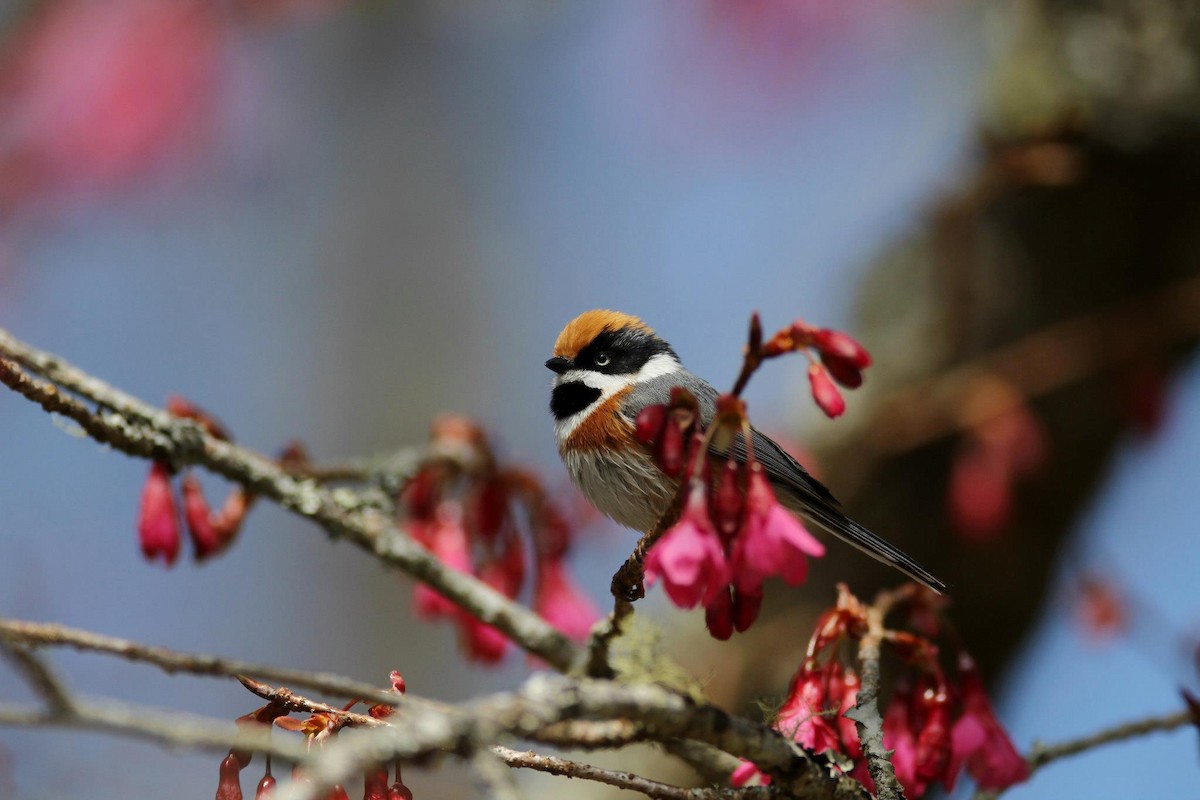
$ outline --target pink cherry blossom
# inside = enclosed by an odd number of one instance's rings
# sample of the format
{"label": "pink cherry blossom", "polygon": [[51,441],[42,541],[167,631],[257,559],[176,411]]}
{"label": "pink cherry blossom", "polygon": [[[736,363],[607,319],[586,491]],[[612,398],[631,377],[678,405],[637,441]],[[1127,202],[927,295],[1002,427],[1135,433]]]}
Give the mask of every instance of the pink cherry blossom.
{"label": "pink cherry blossom", "polygon": [[544,559],[539,563],[538,580],[533,602],[533,609],[554,626],[571,637],[580,640],[586,639],[592,626],[599,617],[599,612],[591,601],[571,580],[561,559]]}
{"label": "pink cherry blossom", "polygon": [[963,714],[955,723],[951,732],[951,762],[947,772],[947,786],[952,787],[958,771],[964,763],[968,772],[981,790],[998,791],[1029,779],[1029,764],[1022,758],[996,717],[971,658],[963,653],[959,660],[963,708]]}
{"label": "pink cherry blossom", "polygon": [[677,607],[686,608],[710,604],[729,582],[729,569],[720,540],[708,516],[705,483],[699,480],[693,480],[686,505],[679,521],[658,540],[646,556],[645,571],[647,585],[651,585],[661,577],[667,595]]}
{"label": "pink cherry blossom", "polygon": [[750,592],[756,591],[767,576],[778,574],[791,585],[802,583],[807,574],[807,556],[819,557],[825,554],[825,547],[812,536],[797,518],[779,504],[760,464],[750,465],[747,486],[745,523],[734,545],[733,560],[733,579],[737,588]]}
{"label": "pink cherry blossom", "polygon": [[826,709],[825,676],[821,671],[804,668],[793,680],[790,693],[772,726],[805,748],[815,752],[830,750],[841,751],[838,733]]}

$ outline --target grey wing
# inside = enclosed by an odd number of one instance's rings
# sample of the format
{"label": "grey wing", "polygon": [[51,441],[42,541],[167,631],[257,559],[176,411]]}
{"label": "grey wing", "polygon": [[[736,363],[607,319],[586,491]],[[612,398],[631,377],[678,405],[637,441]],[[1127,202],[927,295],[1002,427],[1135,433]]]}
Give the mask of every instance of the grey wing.
{"label": "grey wing", "polygon": [[[776,443],[756,429],[752,429],[751,439],[756,460],[763,465],[782,503],[808,520],[879,561],[895,568],[909,577],[940,593],[946,592],[947,586],[910,556],[845,515],[838,502],[826,487],[814,478],[793,458]],[[734,455],[739,461],[745,461],[746,451],[744,439],[738,435],[732,447]]]}
{"label": "grey wing", "polygon": [[[756,429],[752,429],[751,439],[756,460],[762,464],[783,504],[809,521],[885,564],[892,566],[911,578],[938,592],[944,592],[947,586],[905,553],[846,516],[829,490],[812,476],[776,443]],[[698,399],[704,424],[710,423],[715,413],[715,403],[718,393],[711,385],[688,371],[684,370],[635,385],[622,404],[622,413],[631,419],[645,406],[669,401],[671,387],[684,386]],[[744,438],[739,433],[732,447],[734,457],[743,464],[747,458]],[[713,450],[714,454],[723,457],[727,454]]]}

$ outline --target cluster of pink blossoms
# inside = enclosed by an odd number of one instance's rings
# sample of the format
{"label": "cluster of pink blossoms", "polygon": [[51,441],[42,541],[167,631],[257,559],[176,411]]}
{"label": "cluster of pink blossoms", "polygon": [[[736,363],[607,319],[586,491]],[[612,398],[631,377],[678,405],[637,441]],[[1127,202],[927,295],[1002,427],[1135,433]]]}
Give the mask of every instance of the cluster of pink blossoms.
{"label": "cluster of pink blossoms", "polygon": [[[707,428],[702,427],[697,399],[681,387],[674,388],[670,404],[646,407],[636,419],[636,438],[651,448],[659,468],[671,478],[682,478],[686,494],[679,520],[653,544],[644,562],[647,585],[661,580],[670,600],[680,608],[706,607],[706,624],[713,637],[723,640],[752,626],[762,604],[764,579],[776,575],[792,586],[806,580],[808,557],[822,557],[825,548],[778,500],[763,467],[755,459],[745,404],[737,395],[763,360],[801,350],[811,359],[809,374],[814,400],[832,418],[842,413],[846,405],[834,381],[852,389],[862,384],[862,372],[870,363],[870,356],[860,344],[843,333],[795,322],[765,342],[755,315],[742,373],[734,392],[717,397],[715,418]],[[732,444],[740,436],[745,458],[740,461],[732,454]],[[710,451],[731,452],[723,463],[715,463]]]}
{"label": "cluster of pink blossoms", "polygon": [[[585,639],[599,615],[593,604],[575,585],[566,571],[565,561],[571,538],[569,524],[536,477],[524,469],[497,465],[481,427],[464,417],[446,415],[433,422],[429,459],[401,492],[401,503],[411,535],[449,567],[475,576],[511,600],[517,598],[525,587],[530,553],[536,570],[531,604],[534,610],[572,638]],[[457,622],[464,651],[474,660],[493,664],[503,657],[510,643],[502,633],[472,616],[422,582],[414,588],[414,602],[419,614],[427,618],[446,618]]]}
{"label": "cluster of pink blossoms", "polygon": [[[238,726],[271,726],[303,734],[311,745],[321,746],[335,737],[347,723],[347,716],[330,711],[311,712],[305,719],[292,718],[286,705],[274,701],[237,719]],[[395,764],[395,779],[389,787],[389,771],[386,765],[378,765],[366,771],[363,777],[363,800],[413,800],[413,792],[402,782],[401,765],[398,760]],[[243,800],[239,773],[252,762],[252,753],[233,750],[221,761],[215,800]],[[263,776],[256,787],[255,800],[269,800],[274,797],[277,782],[272,774],[270,758],[268,756]],[[368,714],[377,719],[386,718],[394,712],[394,707],[386,704],[377,704],[368,707]],[[404,695],[406,689],[405,681],[397,670],[390,673],[391,692]],[[323,800],[349,800],[349,795],[344,786],[336,785],[324,796]],[[292,780],[305,781],[303,771],[293,767]],[[360,701],[355,700],[345,705],[341,711],[348,711]]]}
{"label": "cluster of pink blossoms", "polygon": [[[198,479],[189,472],[185,472],[180,481],[184,521],[193,545],[195,560],[203,561],[224,551],[230,546],[255,498],[238,486],[233,488],[220,508],[214,512],[208,502]],[[140,546],[144,556],[150,561],[160,557],[169,567],[177,560],[182,540],[179,507],[172,484],[173,470],[169,463],[154,460],[142,491],[137,522]],[[198,422],[214,437],[226,441],[230,439],[226,431],[214,417],[183,398],[174,395],[167,401],[167,409],[172,415]]]}
{"label": "cluster of pink blossoms", "polygon": [[[1029,769],[996,717],[971,656],[958,650],[951,681],[942,666],[935,640],[948,626],[941,613],[942,598],[911,584],[889,599],[891,613],[904,619],[912,630],[887,629],[883,640],[905,669],[897,679],[883,718],[884,747],[889,750],[896,776],[909,798],[920,797],[936,782],[951,792],[964,768],[982,790],[1000,790],[1028,779]],[[787,697],[772,726],[810,751],[820,753],[831,751],[854,763],[850,774],[874,792],[855,723],[843,715],[856,705],[860,681],[853,668],[842,663],[842,655],[867,632],[866,608],[841,585],[837,606],[820,617],[801,666],[792,679]],[[743,762],[730,777],[733,786],[743,786],[755,779],[765,784],[771,781],[750,762]]]}

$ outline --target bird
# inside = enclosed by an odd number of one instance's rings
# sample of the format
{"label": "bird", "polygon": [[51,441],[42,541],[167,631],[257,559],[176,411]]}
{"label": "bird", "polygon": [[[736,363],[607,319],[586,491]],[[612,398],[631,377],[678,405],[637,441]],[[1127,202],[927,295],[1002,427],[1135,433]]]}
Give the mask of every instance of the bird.
{"label": "bird", "polygon": [[[706,427],[714,417],[718,390],[684,367],[673,347],[638,317],[612,310],[598,309],[580,314],[563,328],[545,365],[553,374],[550,404],[558,450],[572,480],[594,507],[621,525],[643,533],[650,532],[672,504],[680,485],[659,468],[649,446],[635,438],[635,421],[642,408],[669,402],[673,386],[685,387],[699,402],[701,422]],[[772,439],[751,427],[753,457],[762,465],[781,504],[807,523],[829,533],[939,593],[945,593],[946,585],[904,552],[848,517],[830,491]],[[746,458],[745,444],[739,433],[732,446],[732,456],[744,464]]]}

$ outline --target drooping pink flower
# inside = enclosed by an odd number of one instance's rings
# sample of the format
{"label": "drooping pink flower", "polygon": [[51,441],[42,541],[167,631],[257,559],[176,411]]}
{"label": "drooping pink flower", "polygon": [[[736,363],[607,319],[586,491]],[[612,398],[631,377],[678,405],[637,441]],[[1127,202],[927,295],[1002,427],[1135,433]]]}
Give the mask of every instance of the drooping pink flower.
{"label": "drooping pink flower", "polygon": [[911,716],[912,693],[908,690],[898,689],[893,693],[883,719],[883,742],[886,749],[893,751],[891,758],[896,777],[904,789],[906,796],[915,798],[923,795],[929,785],[919,777],[917,770],[917,758],[916,737]]}
{"label": "drooping pink flower", "polygon": [[203,561],[224,551],[232,543],[248,507],[247,496],[236,489],[218,514],[213,514],[197,478],[188,472],[181,481],[185,518],[197,561]]}
{"label": "drooping pink flower", "polygon": [[591,601],[571,580],[560,558],[541,559],[539,564],[538,581],[533,601],[533,609],[559,630],[571,637],[580,640],[586,639],[593,625],[599,617],[599,612]]}
{"label": "drooping pink flower", "polygon": [[140,544],[144,557],[151,561],[160,556],[169,567],[177,560],[180,547],[179,519],[171,484],[170,468],[166,463],[156,461],[152,464],[141,495],[137,526]]}
{"label": "drooping pink flower", "polygon": [[745,522],[734,544],[732,569],[735,586],[748,592],[758,590],[766,577],[778,574],[791,585],[802,583],[807,574],[807,557],[819,557],[825,554],[825,547],[812,536],[796,517],[779,504],[761,465],[754,463],[748,469]]}
{"label": "drooping pink flower", "polygon": [[505,654],[509,645],[509,640],[498,629],[460,611],[459,620],[460,642],[470,660],[491,664],[499,662]]}
{"label": "drooping pink flower", "polygon": [[951,756],[951,743],[949,699],[944,691],[927,689],[920,700],[924,713],[924,719],[916,739],[915,769],[919,779],[930,784],[948,777],[948,768]]}
{"label": "drooping pink flower", "polygon": [[708,605],[729,582],[729,569],[721,543],[708,515],[705,483],[701,480],[693,480],[685,507],[679,521],[662,535],[650,550],[645,559],[645,573],[647,586],[661,578],[667,595],[677,607],[689,609],[699,605]]}
{"label": "drooping pink flower", "polygon": [[[434,523],[422,535],[427,538],[427,546],[442,563],[451,568],[466,573],[471,573],[469,545],[466,532],[461,523],[460,515],[452,504],[443,503],[439,507]],[[456,613],[458,607],[426,584],[418,581],[414,589],[414,604],[419,615],[425,618],[452,616]]]}
{"label": "drooping pink flower", "polygon": [[793,679],[789,694],[779,711],[773,727],[805,748],[818,753],[828,750],[841,751],[838,733],[827,712],[827,697],[824,686],[825,677],[821,670],[813,668],[807,662]]}
{"label": "drooping pink flower", "polygon": [[841,751],[852,759],[858,759],[862,754],[862,749],[855,722],[845,716],[846,712],[856,706],[858,693],[861,686],[861,680],[853,669],[843,669],[838,664],[830,677],[829,686],[829,697],[831,704],[838,710],[835,722],[841,744]]}
{"label": "drooping pink flower", "polygon": [[808,372],[811,392],[814,400],[820,409],[830,418],[836,418],[843,414],[846,408],[845,400],[831,378],[828,370],[822,364],[810,364]]}
{"label": "drooping pink flower", "polygon": [[962,715],[955,723],[951,732],[952,751],[950,768],[947,775],[947,785],[952,786],[960,766],[965,763],[967,771],[982,790],[999,791],[1029,778],[1029,765],[1018,752],[997,718],[984,690],[973,660],[964,653],[959,656],[963,710]]}

